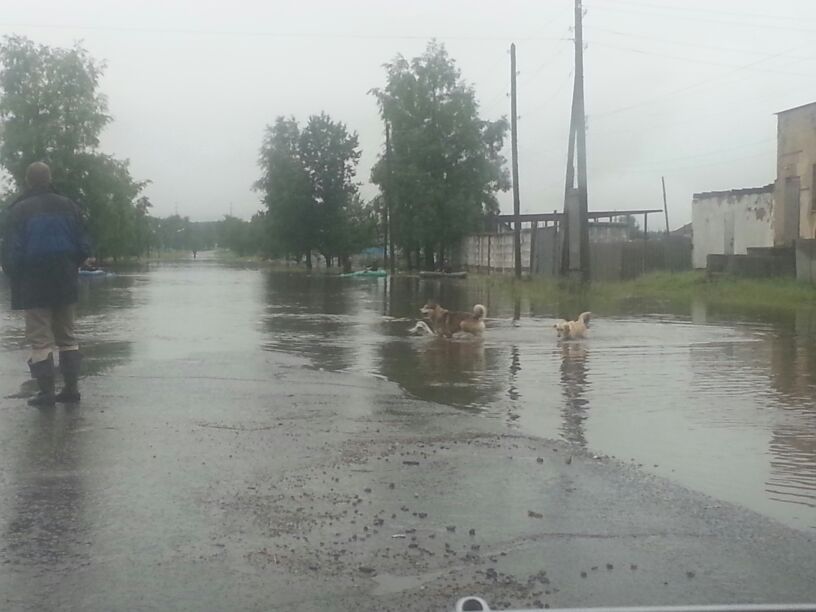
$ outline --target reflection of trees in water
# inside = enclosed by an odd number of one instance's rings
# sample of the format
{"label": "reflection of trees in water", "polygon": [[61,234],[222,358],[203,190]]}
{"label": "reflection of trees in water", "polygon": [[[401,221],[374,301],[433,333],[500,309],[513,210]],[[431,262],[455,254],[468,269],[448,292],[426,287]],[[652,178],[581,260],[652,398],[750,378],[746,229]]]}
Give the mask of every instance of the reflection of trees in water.
{"label": "reflection of trees in water", "polygon": [[282,308],[295,312],[334,314],[348,313],[354,279],[346,279],[323,275],[292,274],[271,272],[266,274],[266,301],[268,308]]}
{"label": "reflection of trees in water", "polygon": [[94,277],[80,279],[79,288],[79,300],[77,308],[78,317],[103,314],[115,309],[129,309],[137,305],[140,293],[135,291],[140,278],[150,278],[124,275],[119,275],[111,277]]}
{"label": "reflection of trees in water", "polygon": [[560,343],[562,360],[561,365],[561,375],[562,391],[565,401],[562,413],[562,434],[565,440],[575,445],[586,446],[584,423],[588,415],[589,401],[584,397],[587,386],[587,365],[588,351],[584,342],[568,341]]}
{"label": "reflection of trees in water", "polygon": [[769,446],[771,456],[771,473],[766,483],[766,490],[772,499],[800,504],[816,509],[816,409],[812,407],[800,407],[802,414],[798,426],[781,426],[774,429]]}
{"label": "reflection of trees in water", "polygon": [[774,428],[769,445],[771,456],[771,473],[766,484],[766,489],[773,499],[805,505],[816,509],[816,407],[812,401],[816,391],[816,313],[810,310],[799,310],[796,315],[792,330],[771,334],[769,339],[771,355],[771,385],[783,396],[784,402],[779,405],[778,423]]}
{"label": "reflection of trees in water", "polygon": [[[766,402],[774,409],[769,445],[771,474],[765,484],[766,491],[773,500],[816,507],[816,408],[813,401],[816,391],[816,313],[812,309],[788,310],[714,308],[698,302],[695,307],[695,323],[720,322],[729,326],[741,320],[771,324],[772,330],[755,334],[752,342],[728,342],[691,350],[691,362],[696,374],[708,384],[723,385],[726,389],[737,382],[744,382],[748,372],[759,376],[756,391],[763,392],[767,384],[775,393]],[[717,351],[713,357],[707,353],[712,349]]]}
{"label": "reflection of trees in water", "polygon": [[411,394],[425,400],[461,407],[474,407],[494,402],[500,392],[500,380],[496,377],[485,376],[487,372],[494,371],[499,367],[496,351],[486,351],[482,340],[451,340],[443,338],[415,338],[407,341],[401,340],[383,344],[378,348],[382,374],[397,383]]}
{"label": "reflection of trees in water", "polygon": [[331,370],[341,370],[349,367],[353,364],[355,353],[353,334],[359,331],[346,315],[350,314],[355,306],[353,279],[297,274],[269,273],[266,277],[266,313],[263,319],[263,327],[269,334],[266,348],[300,354],[310,359],[315,367]]}
{"label": "reflection of trees in water", "polygon": [[[27,439],[18,441],[13,448],[18,452],[12,472],[18,480],[13,485],[16,495],[10,518],[4,530],[4,543],[5,555],[14,564],[34,566],[43,571],[64,571],[90,560],[87,532],[90,524],[85,515],[83,473],[78,448],[87,437],[76,432],[81,422],[79,411],[68,409],[41,410],[27,433]],[[14,461],[13,451],[7,448],[6,460]]]}
{"label": "reflection of trees in water", "polygon": [[82,376],[91,376],[103,374],[131,360],[133,351],[133,341],[118,341],[106,342],[92,341],[82,345],[81,350],[83,355],[82,370]]}

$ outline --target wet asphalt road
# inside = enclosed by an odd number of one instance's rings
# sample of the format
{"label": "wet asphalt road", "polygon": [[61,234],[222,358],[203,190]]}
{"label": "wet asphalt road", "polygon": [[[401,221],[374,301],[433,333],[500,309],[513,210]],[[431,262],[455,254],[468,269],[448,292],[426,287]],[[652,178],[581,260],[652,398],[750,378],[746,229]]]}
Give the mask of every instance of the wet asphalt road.
{"label": "wet asphalt road", "polygon": [[207,330],[212,340],[173,346],[184,320],[168,303],[165,318],[135,323],[158,330],[135,355],[90,312],[97,334],[89,343],[82,407],[37,411],[15,398],[23,371],[11,331],[0,359],[0,608],[12,610],[445,610],[466,593],[484,596],[495,607],[566,606],[816,601],[816,548],[813,531],[793,529],[742,508],[688,490],[622,462],[565,443],[522,435],[498,419],[479,418],[448,405],[411,397],[395,383],[359,373],[320,371],[312,361],[279,351],[242,350],[241,334],[240,287],[235,285],[223,335]]}

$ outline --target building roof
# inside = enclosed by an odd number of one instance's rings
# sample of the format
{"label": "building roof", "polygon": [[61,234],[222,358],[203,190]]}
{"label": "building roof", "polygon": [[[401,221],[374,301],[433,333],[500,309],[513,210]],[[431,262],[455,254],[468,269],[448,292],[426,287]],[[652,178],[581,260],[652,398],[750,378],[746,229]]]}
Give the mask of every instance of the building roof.
{"label": "building roof", "polygon": [[777,112],[776,115],[784,114],[789,112],[799,110],[804,108],[810,106],[816,105],[816,102],[812,102],[804,104]]}
{"label": "building roof", "polygon": [[688,236],[693,235],[693,224],[690,222],[682,226],[671,231],[671,235]]}
{"label": "building roof", "polygon": [[693,200],[700,199],[733,195],[748,195],[768,193],[772,193],[774,191],[775,183],[770,183],[770,184],[760,187],[734,189],[730,190],[714,191],[695,193],[693,195]]}
{"label": "building roof", "polygon": [[[636,210],[588,211],[587,218],[594,220],[605,218],[610,218],[636,215],[662,213],[663,209],[638,209]],[[519,215],[519,221],[523,223],[546,221],[559,221],[565,213],[557,211],[550,213],[523,213]],[[516,216],[512,214],[502,214],[495,217],[499,222],[513,222]]]}

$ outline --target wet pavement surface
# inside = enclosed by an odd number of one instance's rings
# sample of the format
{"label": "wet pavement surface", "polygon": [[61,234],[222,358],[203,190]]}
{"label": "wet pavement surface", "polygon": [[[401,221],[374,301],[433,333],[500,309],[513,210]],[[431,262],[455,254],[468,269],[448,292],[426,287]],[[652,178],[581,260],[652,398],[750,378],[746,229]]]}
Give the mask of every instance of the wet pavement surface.
{"label": "wet pavement surface", "polygon": [[[35,411],[17,397],[33,390],[26,376],[21,319],[3,304],[0,360],[0,609],[133,609],[446,610],[463,594],[482,595],[495,607],[816,601],[816,470],[813,314],[716,312],[696,303],[691,309],[632,307],[632,312],[601,313],[587,341],[557,345],[550,327],[558,305],[514,302],[483,283],[328,279],[227,267],[200,258],[196,263],[168,264],[84,285],[80,324],[86,358],[82,406]],[[482,343],[407,337],[416,309],[430,296],[463,309],[478,301],[489,306],[488,334]]]}

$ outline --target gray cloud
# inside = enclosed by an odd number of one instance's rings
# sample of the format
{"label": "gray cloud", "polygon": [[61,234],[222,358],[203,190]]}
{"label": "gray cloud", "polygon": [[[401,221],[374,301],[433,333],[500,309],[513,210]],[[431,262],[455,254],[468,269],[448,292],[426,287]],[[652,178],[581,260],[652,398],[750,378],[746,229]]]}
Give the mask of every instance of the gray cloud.
{"label": "gray cloud", "polygon": [[[520,180],[523,210],[546,211],[561,208],[570,99],[572,1],[568,0],[491,2],[421,0],[412,3],[352,2],[130,2],[42,0],[32,4],[6,4],[0,23],[2,33],[21,33],[46,44],[67,45],[78,39],[108,67],[102,86],[115,119],[103,137],[104,150],[131,159],[134,176],[153,180],[148,192],[160,215],[178,211],[197,220],[218,218],[232,208],[246,218],[260,206],[250,187],[258,175],[256,160],[264,126],[282,113],[302,119],[323,109],[359,132],[363,153],[359,176],[365,196],[376,192],[366,181],[381,146],[382,132],[376,105],[368,90],[384,83],[382,64],[399,52],[410,57],[421,52],[430,36],[442,39],[481,99],[486,118],[509,113],[507,48],[512,40],[519,46]],[[775,177],[775,111],[816,99],[816,85],[809,76],[816,62],[816,4],[804,0],[770,3],[759,1],[660,2],[656,0],[588,0],[585,22],[590,208],[652,207],[660,204],[660,175],[666,175],[673,227],[689,221],[691,192],[766,184]],[[501,198],[505,211],[512,207],[509,193]]]}

